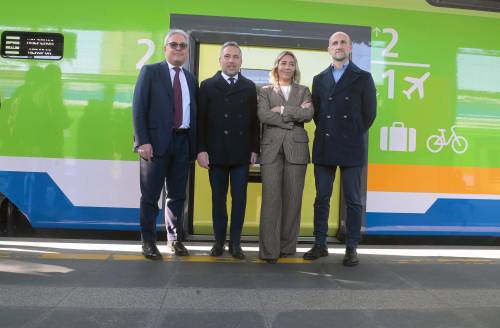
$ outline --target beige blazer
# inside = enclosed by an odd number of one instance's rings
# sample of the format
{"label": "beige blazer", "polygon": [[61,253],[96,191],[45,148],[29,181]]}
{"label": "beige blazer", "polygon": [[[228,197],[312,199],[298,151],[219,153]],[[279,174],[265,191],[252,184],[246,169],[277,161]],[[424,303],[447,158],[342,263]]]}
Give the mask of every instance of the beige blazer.
{"label": "beige blazer", "polygon": [[[259,92],[258,109],[258,116],[263,125],[263,136],[261,142],[261,163],[264,164],[272,163],[283,145],[285,156],[287,161],[293,164],[306,164],[310,162],[309,139],[306,131],[303,126],[304,123],[311,121],[314,111],[312,105],[308,108],[303,108],[299,106],[305,101],[311,102],[311,94],[308,87],[294,83],[292,83],[288,101],[286,101],[280,87],[276,85],[271,85],[262,87]],[[283,114],[272,112],[271,109],[276,106],[284,106]]]}

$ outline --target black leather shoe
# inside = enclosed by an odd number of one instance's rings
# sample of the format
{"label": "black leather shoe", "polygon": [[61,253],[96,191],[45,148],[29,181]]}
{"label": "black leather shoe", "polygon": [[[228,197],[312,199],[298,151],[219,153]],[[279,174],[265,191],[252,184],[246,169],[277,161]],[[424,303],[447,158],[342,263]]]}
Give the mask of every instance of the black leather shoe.
{"label": "black leather shoe", "polygon": [[231,254],[233,258],[243,260],[241,259],[245,259],[245,254],[242,249],[240,245],[234,245],[230,244],[229,249],[229,253]]}
{"label": "black leather shoe", "polygon": [[325,257],[329,255],[327,246],[325,245],[319,245],[315,244],[308,252],[304,253],[303,258],[303,259],[308,260],[315,260],[321,257]]}
{"label": "black leather shoe", "polygon": [[189,254],[188,250],[185,248],[181,241],[168,241],[167,244],[168,247],[171,252],[178,256],[188,256]]}
{"label": "black leather shoe", "polygon": [[356,248],[352,247],[347,247],[343,261],[343,265],[345,266],[349,266],[349,267],[358,265],[359,263]]}
{"label": "black leather shoe", "polygon": [[146,259],[157,260],[163,259],[162,258],[162,256],[157,247],[155,243],[151,242],[144,242],[142,245],[142,253]]}
{"label": "black leather shoe", "polygon": [[210,253],[211,256],[217,257],[222,255],[224,251],[224,242],[222,242],[216,241],[213,246]]}

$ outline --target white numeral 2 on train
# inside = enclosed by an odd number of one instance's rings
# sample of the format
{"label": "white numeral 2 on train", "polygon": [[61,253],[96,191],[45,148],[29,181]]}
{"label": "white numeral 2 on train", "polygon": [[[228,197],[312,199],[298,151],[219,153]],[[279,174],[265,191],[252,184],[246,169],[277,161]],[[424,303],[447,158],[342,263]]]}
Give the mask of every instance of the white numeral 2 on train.
{"label": "white numeral 2 on train", "polygon": [[398,33],[395,29],[391,28],[385,28],[381,31],[384,33],[393,35],[392,36],[392,38],[388,45],[384,50],[383,48],[382,55],[384,57],[397,58],[399,57],[399,53],[395,52],[391,52],[398,40]]}
{"label": "white numeral 2 on train", "polygon": [[146,52],[142,58],[138,61],[136,65],[136,69],[141,69],[144,64],[149,60],[154,53],[155,49],[155,45],[153,41],[149,39],[139,39],[138,41],[137,39],[137,44],[144,44],[148,47]]}

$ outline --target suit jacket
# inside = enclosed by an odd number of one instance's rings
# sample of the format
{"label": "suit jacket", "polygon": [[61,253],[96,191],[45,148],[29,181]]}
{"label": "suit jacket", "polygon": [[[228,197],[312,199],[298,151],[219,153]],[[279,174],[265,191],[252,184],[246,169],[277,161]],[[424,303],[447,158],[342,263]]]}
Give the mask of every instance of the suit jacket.
{"label": "suit jacket", "polygon": [[367,161],[367,132],[376,117],[376,91],[373,79],[370,73],[360,69],[351,61],[338,83],[334,82],[331,66],[313,78],[312,98],[315,109],[314,119],[316,126],[312,157],[313,163],[323,165],[356,166],[363,166]]}
{"label": "suit jacket", "polygon": [[[144,144],[151,144],[153,149],[154,156],[161,156],[165,154],[172,138],[174,115],[173,90],[168,65],[166,61],[157,63],[143,66],[138,77],[134,92],[133,103],[134,149]],[[190,160],[194,160],[196,156],[196,121],[197,94],[198,84],[195,77],[188,70],[183,69],[189,89],[190,97],[190,118],[189,141],[190,147],[189,156]]]}
{"label": "suit jacket", "polygon": [[[264,86],[260,89],[259,96],[258,113],[260,121],[264,124],[263,136],[261,144],[261,163],[265,164],[273,162],[281,148],[282,145],[287,161],[294,164],[307,164],[310,160],[308,140],[307,132],[304,128],[304,122],[308,122],[312,119],[314,111],[313,106],[306,108],[301,108],[300,105],[305,101],[311,101],[311,94],[307,86],[292,83],[288,101],[286,100],[279,86],[275,85]],[[284,106],[283,114],[272,112],[271,109],[276,106]]]}
{"label": "suit jacket", "polygon": [[202,82],[200,87],[198,117],[198,152],[208,151],[210,164],[221,165],[238,165],[249,164],[251,152],[259,153],[259,141],[260,131],[257,116],[257,100],[256,87],[254,83],[240,74],[234,86],[229,85],[219,71],[212,77]]}

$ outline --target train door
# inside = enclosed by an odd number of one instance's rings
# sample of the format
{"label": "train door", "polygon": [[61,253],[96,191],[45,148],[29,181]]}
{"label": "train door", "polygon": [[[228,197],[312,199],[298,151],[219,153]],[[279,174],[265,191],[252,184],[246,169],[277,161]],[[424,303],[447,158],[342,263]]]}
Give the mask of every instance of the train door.
{"label": "train door", "polygon": [[[196,164],[194,184],[193,234],[212,235],[211,194],[207,171]],[[243,57],[242,74],[251,79],[259,86],[268,84],[269,72],[276,56],[285,49],[279,48],[252,46],[242,46]],[[258,234],[261,199],[261,189],[260,168],[258,164],[250,168],[251,177],[248,189],[247,205],[243,235],[252,236]],[[290,49],[296,54],[302,74],[301,83],[311,88],[313,76],[329,65],[329,58],[324,51],[301,49]],[[313,221],[312,212],[315,193],[313,171],[312,166],[308,166],[306,181],[303,199],[302,216],[300,236],[312,236]],[[200,81],[210,77],[220,68],[218,60],[221,44],[204,44],[199,44],[198,77]],[[337,183],[331,206],[332,210],[331,221],[331,233],[335,234],[338,227],[338,208],[339,200],[338,194],[339,187]],[[311,148],[314,131],[314,122],[309,122],[305,126],[311,141],[310,146]],[[230,210],[231,199],[229,194],[228,199],[228,210]]]}
{"label": "train door", "polygon": [[[190,33],[191,38],[190,55],[190,69],[196,73],[200,82],[212,76],[220,69],[218,60],[221,45],[227,41],[235,41],[240,44],[243,54],[242,74],[251,79],[259,86],[268,84],[268,74],[278,53],[284,50],[292,50],[297,57],[302,76],[301,83],[311,88],[313,77],[327,67],[332,62],[326,50],[329,36],[334,32],[341,30],[348,33],[360,43],[353,44],[355,51],[355,61],[365,68],[369,70],[370,56],[370,28],[367,27],[273,21],[250,19],[181,15],[171,15],[171,27],[184,29]],[[213,234],[212,223],[211,191],[207,171],[195,164],[192,170],[188,211],[189,223],[187,227],[191,238],[206,237]],[[247,206],[243,234],[248,240],[258,234],[260,213],[261,195],[260,169],[258,165],[250,168],[250,182],[248,186]],[[315,194],[313,166],[309,165],[307,171],[302,206],[300,236],[303,240],[313,236],[313,206]],[[329,222],[329,236],[336,236],[339,229],[342,215],[339,179],[335,179],[334,194],[331,200],[331,208]],[[314,133],[314,122],[305,124],[310,140],[311,149]],[[231,198],[228,194],[228,210],[230,210]]]}

